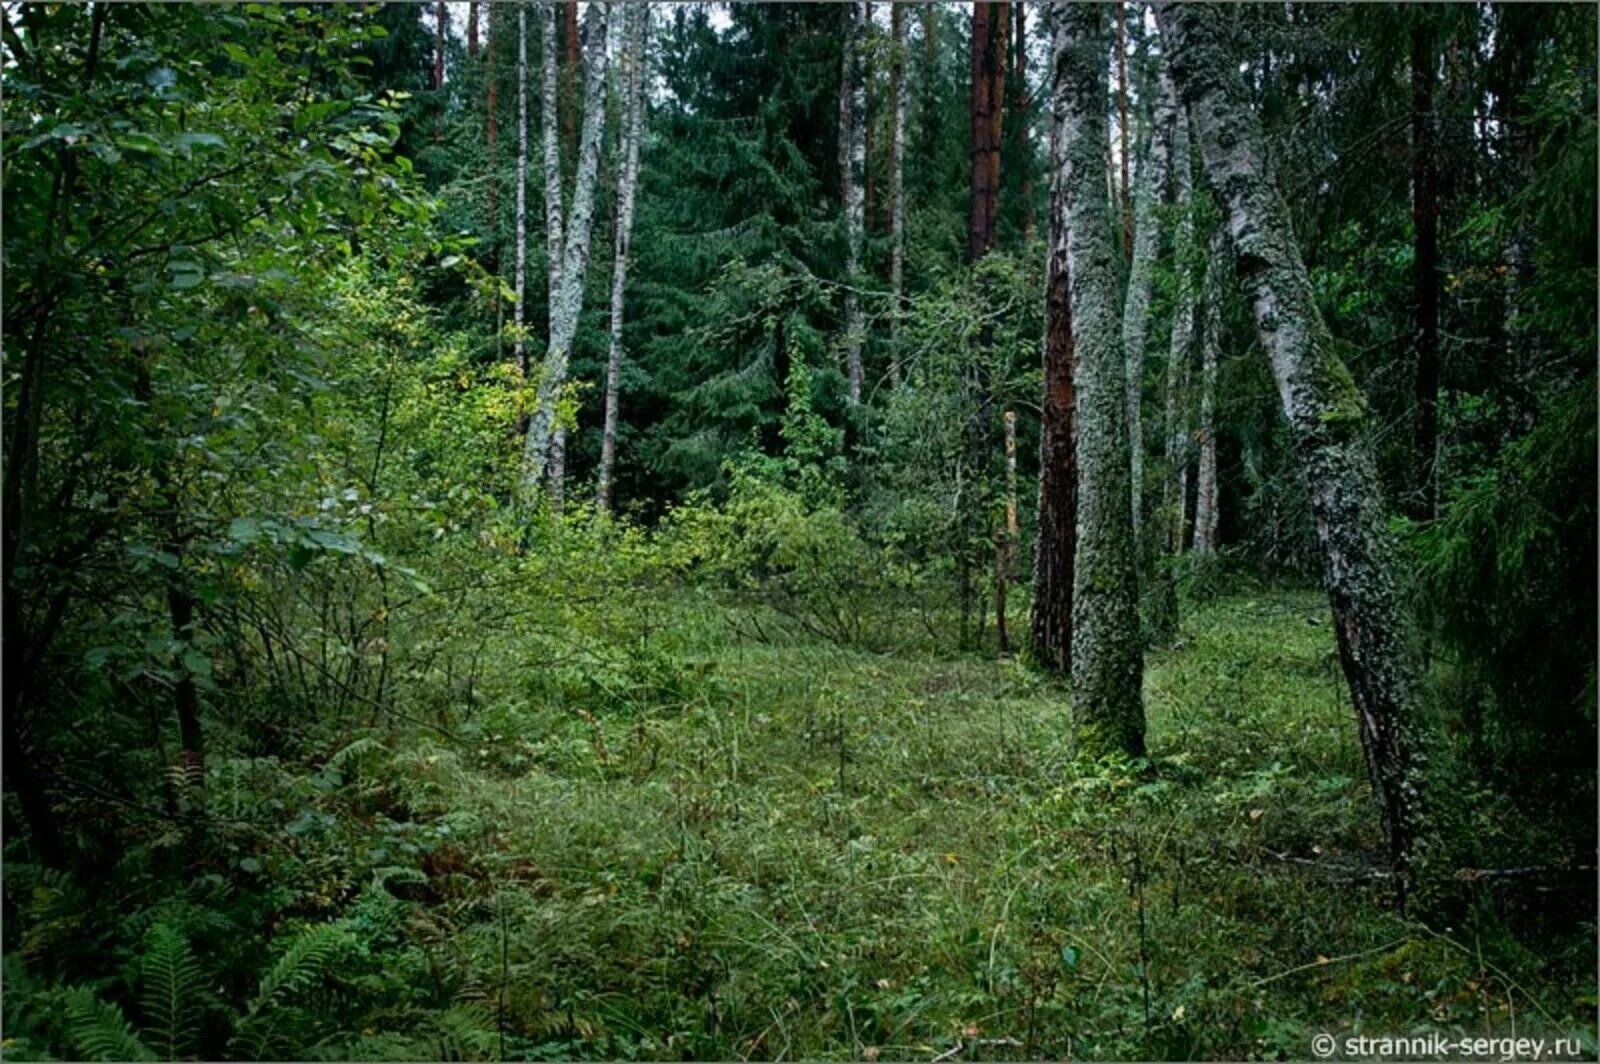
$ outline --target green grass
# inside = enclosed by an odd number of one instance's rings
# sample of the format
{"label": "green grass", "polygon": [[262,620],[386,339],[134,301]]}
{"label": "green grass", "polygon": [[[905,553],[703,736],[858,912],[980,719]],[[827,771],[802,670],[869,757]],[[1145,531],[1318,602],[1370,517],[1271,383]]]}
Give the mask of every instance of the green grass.
{"label": "green grass", "polygon": [[1282,593],[1220,600],[1188,616],[1176,644],[1149,654],[1146,684],[1150,765],[1079,765],[1071,757],[1066,690],[1013,661],[862,654],[815,642],[771,646],[732,638],[713,606],[685,604],[669,634],[681,677],[670,693],[537,685],[481,711],[464,746],[422,737],[377,769],[415,824],[451,825],[451,841],[436,848],[412,929],[449,968],[452,991],[504,1006],[508,1056],[723,1058],[929,1059],[965,1041],[964,1057],[1306,1057],[1313,1033],[1443,1031],[1510,1034],[1593,1032],[1593,924],[1525,942],[1485,894],[1451,926],[1431,929],[1396,917],[1376,857],[1380,842],[1322,597]]}

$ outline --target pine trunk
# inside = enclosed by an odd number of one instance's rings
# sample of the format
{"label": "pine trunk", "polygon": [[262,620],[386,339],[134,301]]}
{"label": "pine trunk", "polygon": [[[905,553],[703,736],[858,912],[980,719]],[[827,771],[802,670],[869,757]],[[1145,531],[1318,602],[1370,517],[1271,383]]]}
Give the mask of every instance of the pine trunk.
{"label": "pine trunk", "polygon": [[[583,120],[576,179],[561,245],[559,283],[554,284],[547,351],[525,440],[521,490],[525,501],[532,501],[549,468],[550,441],[557,424],[559,398],[565,386],[572,345],[579,322],[593,226],[595,189],[606,115],[602,97],[605,85],[607,24],[610,14],[605,5],[591,4],[586,13]],[[556,183],[559,198],[559,168],[552,174],[547,150],[547,184]],[[547,87],[550,79],[547,65]]]}
{"label": "pine trunk", "polygon": [[1076,539],[1076,489],[1074,351],[1066,252],[1064,188],[1061,183],[1060,129],[1052,106],[1049,145],[1049,181],[1050,197],[1047,231],[1047,263],[1039,483],[1031,628],[1032,657],[1042,668],[1058,673],[1070,672],[1072,645],[1071,609]]}
{"label": "pine trunk", "polygon": [[1078,531],[1072,612],[1072,709],[1079,752],[1092,756],[1116,751],[1139,757],[1144,751],[1144,717],[1142,701],[1142,640],[1137,605],[1136,568],[1130,500],[1125,360],[1121,349],[1118,250],[1113,240],[1104,159],[1108,103],[1105,12],[1101,6],[1058,1],[1054,6],[1054,100],[1061,141],[1061,182],[1065,196],[1065,241],[1076,358],[1078,493]]}
{"label": "pine trunk", "polygon": [[596,500],[599,510],[611,511],[613,475],[615,461],[621,364],[623,353],[624,298],[631,251],[631,234],[639,166],[640,140],[642,133],[643,90],[646,34],[649,16],[648,3],[641,2],[626,9],[624,50],[625,110],[619,159],[610,327],[610,343],[607,366],[601,458]]}
{"label": "pine trunk", "polygon": [[1368,770],[1403,893],[1414,874],[1423,821],[1423,756],[1420,749],[1419,694],[1406,621],[1394,587],[1394,556],[1368,432],[1368,414],[1362,394],[1334,351],[1294,235],[1290,216],[1266,169],[1260,123],[1248,106],[1232,52],[1228,16],[1216,7],[1167,1],[1159,10],[1175,80],[1195,117],[1207,180],[1224,209],[1235,257],[1238,285],[1252,307],[1261,344],[1269,359],[1311,500],[1340,657],[1351,692]]}
{"label": "pine trunk", "polygon": [[479,53],[479,5],[478,0],[469,0],[468,9],[467,34],[467,53],[469,58],[476,59]]}

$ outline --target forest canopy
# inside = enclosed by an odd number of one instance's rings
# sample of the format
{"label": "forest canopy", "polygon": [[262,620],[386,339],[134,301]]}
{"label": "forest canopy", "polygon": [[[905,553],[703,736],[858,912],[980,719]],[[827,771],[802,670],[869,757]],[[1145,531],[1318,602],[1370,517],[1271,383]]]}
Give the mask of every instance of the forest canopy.
{"label": "forest canopy", "polygon": [[1597,23],[1588,4],[745,2],[109,3],[0,3],[3,184],[3,816],[1,1056],[11,1059],[1278,1059],[1417,1055],[1361,1037],[1526,1038],[1514,1057],[1595,1058]]}

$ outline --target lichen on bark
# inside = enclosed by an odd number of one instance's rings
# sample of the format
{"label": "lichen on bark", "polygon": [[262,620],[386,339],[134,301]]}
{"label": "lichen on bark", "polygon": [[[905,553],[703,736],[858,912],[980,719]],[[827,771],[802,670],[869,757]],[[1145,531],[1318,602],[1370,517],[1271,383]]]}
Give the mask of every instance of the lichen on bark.
{"label": "lichen on bark", "polygon": [[1104,171],[1107,134],[1106,12],[1100,4],[1054,3],[1053,104],[1060,140],[1060,183],[1065,195],[1064,231],[1076,360],[1075,376],[1078,468],[1077,547],[1074,568],[1072,660],[1072,696],[1074,728],[1081,753],[1091,756],[1117,752],[1138,756],[1144,752],[1144,718],[1142,700],[1142,642],[1139,624],[1130,481],[1129,444],[1117,256]]}

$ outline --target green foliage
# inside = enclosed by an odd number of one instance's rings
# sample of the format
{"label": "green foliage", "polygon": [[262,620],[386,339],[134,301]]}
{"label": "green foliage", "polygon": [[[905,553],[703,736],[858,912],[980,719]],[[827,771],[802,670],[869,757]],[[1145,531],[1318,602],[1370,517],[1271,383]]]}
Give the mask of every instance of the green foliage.
{"label": "green foliage", "polygon": [[187,1057],[197,1042],[206,990],[202,973],[188,943],[181,933],[159,922],[151,928],[140,964],[140,1011],[144,1019],[144,1037],[158,1059],[177,1060]]}

